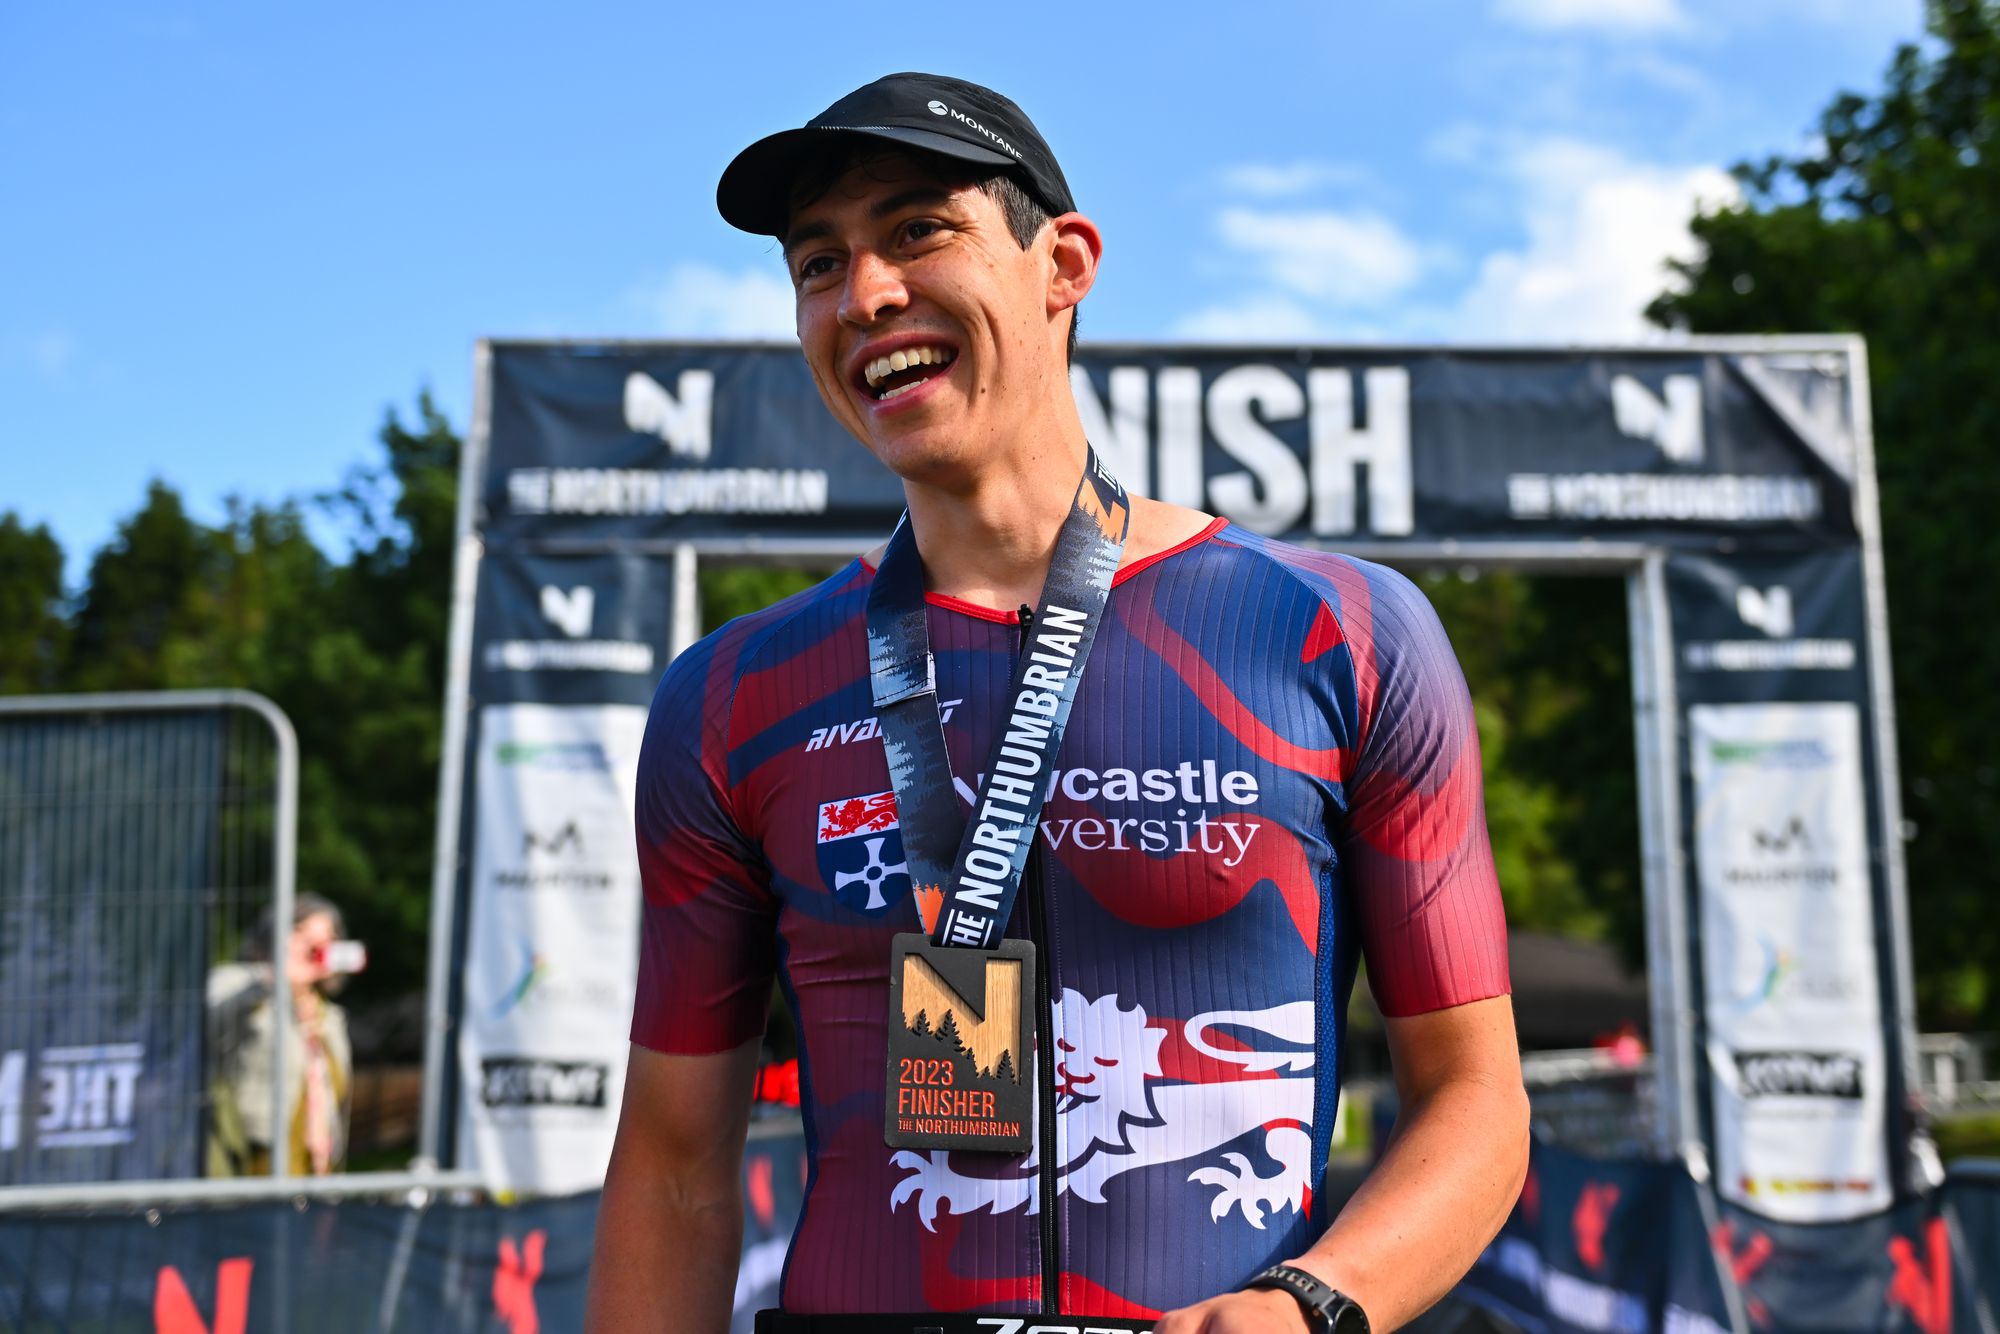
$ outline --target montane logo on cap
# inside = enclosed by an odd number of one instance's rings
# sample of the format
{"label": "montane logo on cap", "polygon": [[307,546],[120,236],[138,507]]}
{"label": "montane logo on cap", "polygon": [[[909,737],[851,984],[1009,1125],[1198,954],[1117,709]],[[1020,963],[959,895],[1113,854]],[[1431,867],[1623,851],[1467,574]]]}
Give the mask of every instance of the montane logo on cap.
{"label": "montane logo on cap", "polygon": [[1020,159],[1022,154],[1003,138],[972,118],[940,101],[931,99],[927,104],[929,110],[936,115],[947,116],[963,124],[988,139],[992,144],[1016,159]]}

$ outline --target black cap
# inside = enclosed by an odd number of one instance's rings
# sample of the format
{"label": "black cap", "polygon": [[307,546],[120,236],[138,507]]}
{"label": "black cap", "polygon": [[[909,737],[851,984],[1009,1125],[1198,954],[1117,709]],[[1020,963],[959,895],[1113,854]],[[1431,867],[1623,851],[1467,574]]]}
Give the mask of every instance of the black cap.
{"label": "black cap", "polygon": [[831,151],[838,140],[858,136],[934,152],[975,166],[1010,172],[1051,215],[1073,211],[1075,204],[1055,157],[1029,118],[1009,99],[984,87],[949,77],[919,73],[891,74],[844,96],[801,128],[770,135],[740,152],[722,175],[717,192],[718,209],[729,224],[755,234],[781,236],[787,223],[791,185],[801,167],[816,156]]}

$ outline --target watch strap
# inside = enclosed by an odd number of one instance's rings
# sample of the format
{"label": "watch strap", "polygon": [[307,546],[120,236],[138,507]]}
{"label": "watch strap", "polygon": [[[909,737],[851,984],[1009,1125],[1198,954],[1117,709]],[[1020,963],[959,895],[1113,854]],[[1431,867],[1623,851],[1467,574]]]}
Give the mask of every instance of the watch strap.
{"label": "watch strap", "polygon": [[1244,1285],[1245,1290],[1270,1289],[1286,1291],[1297,1301],[1317,1334],[1369,1334],[1368,1319],[1360,1304],[1307,1271],[1292,1265],[1278,1264],[1266,1268]]}

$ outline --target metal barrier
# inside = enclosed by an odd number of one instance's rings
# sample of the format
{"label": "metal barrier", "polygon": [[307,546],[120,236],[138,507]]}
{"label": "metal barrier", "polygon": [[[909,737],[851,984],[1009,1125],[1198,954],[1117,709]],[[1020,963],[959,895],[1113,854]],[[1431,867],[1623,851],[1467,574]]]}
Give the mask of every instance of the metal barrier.
{"label": "metal barrier", "polygon": [[1654,1059],[1649,1055],[1623,1062],[1610,1051],[1597,1049],[1527,1053],[1522,1060],[1523,1079],[1529,1094],[1533,1125],[1540,1138],[1573,1151],[1601,1157],[1648,1158],[1656,1152],[1658,1110]]}
{"label": "metal barrier", "polygon": [[[293,911],[298,749],[290,721],[269,699],[243,690],[0,697],[0,1193],[34,1185],[39,1197],[90,1181],[182,1179],[202,1175],[215,1037],[208,1001],[218,963],[262,956],[273,1034],[292,1027],[286,960]],[[293,1112],[285,1042],[272,1042],[270,1124],[288,1126]],[[272,1176],[287,1172],[286,1153],[272,1153]]]}

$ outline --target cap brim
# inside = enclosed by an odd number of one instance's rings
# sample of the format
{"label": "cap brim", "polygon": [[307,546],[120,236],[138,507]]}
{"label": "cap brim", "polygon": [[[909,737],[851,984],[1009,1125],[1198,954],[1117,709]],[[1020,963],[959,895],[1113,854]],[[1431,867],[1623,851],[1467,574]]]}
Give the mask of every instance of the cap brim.
{"label": "cap brim", "polygon": [[717,188],[717,207],[724,220],[743,231],[782,238],[789,219],[791,187],[800,170],[813,159],[832,150],[838,139],[867,138],[920,149],[979,166],[1019,168],[1021,164],[1007,154],[968,143],[955,137],[921,129],[887,126],[862,129],[810,127],[779,132],[754,143],[737,155],[723,173]]}

